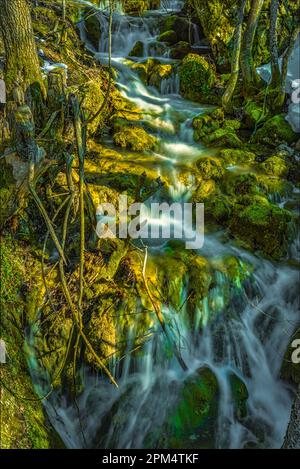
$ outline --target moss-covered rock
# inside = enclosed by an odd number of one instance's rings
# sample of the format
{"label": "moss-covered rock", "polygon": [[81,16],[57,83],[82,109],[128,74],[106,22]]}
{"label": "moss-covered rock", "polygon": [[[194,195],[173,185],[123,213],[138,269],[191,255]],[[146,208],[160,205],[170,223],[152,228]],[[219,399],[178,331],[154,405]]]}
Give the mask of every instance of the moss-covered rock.
{"label": "moss-covered rock", "polygon": [[248,128],[252,129],[253,128],[266,117],[264,109],[261,105],[256,103],[256,102],[249,100],[248,100],[245,105],[243,109],[244,111],[244,118],[245,124]]}
{"label": "moss-covered rock", "polygon": [[267,174],[273,176],[280,177],[278,176],[285,177],[286,177],[288,173],[288,166],[283,158],[279,157],[281,156],[274,155],[274,156],[267,158],[262,164],[262,166]]}
{"label": "moss-covered rock", "polygon": [[190,53],[191,49],[191,47],[189,43],[188,42],[180,41],[170,49],[170,56],[172,59],[181,60]]}
{"label": "moss-covered rock", "polygon": [[142,41],[137,41],[134,46],[133,48],[129,54],[130,57],[143,57],[144,55],[144,45]]}
{"label": "moss-covered rock", "polygon": [[189,34],[190,26],[188,20],[184,17],[175,15],[171,15],[162,20],[161,29],[162,34],[169,31],[174,31],[176,35],[176,37],[174,43],[181,41],[188,42],[189,42]]}
{"label": "moss-covered rock", "polygon": [[230,385],[233,399],[235,406],[235,410],[236,418],[239,420],[247,416],[247,402],[249,395],[247,388],[245,384],[235,373],[231,373],[229,377]]}
{"label": "moss-covered rock", "polygon": [[227,128],[221,128],[223,129],[218,129],[213,132],[202,140],[204,141],[202,142],[212,145],[216,147],[222,147],[241,148],[242,146],[242,142],[238,136],[237,135],[234,129],[230,128],[226,129]]}
{"label": "moss-covered rock", "polygon": [[195,54],[188,54],[183,60],[179,68],[181,93],[187,98],[198,101],[205,100],[215,85],[216,79],[215,71],[213,65],[204,58]]}
{"label": "moss-covered rock", "polygon": [[84,11],[85,23],[84,22],[85,26],[86,35],[88,40],[93,46],[98,51],[100,38],[102,33],[100,23],[96,12],[97,11],[92,8],[88,8]]}
{"label": "moss-covered rock", "polygon": [[242,148],[242,142],[237,134],[237,132],[240,127],[240,121],[233,119],[225,119],[224,113],[221,108],[216,108],[215,110],[207,112],[194,118],[193,123],[195,141],[200,141],[208,145],[219,147]]}
{"label": "moss-covered rock", "polygon": [[280,208],[276,205],[272,204],[265,198],[257,195],[251,196],[247,196],[240,197],[234,208],[230,226],[231,233],[241,240],[247,246],[254,251],[261,251],[266,255],[276,258],[280,258],[285,254],[291,232],[291,225],[293,221],[292,215],[286,210]]}
{"label": "moss-covered rock", "polygon": [[218,180],[222,178],[224,174],[224,169],[219,159],[211,157],[205,157],[199,159],[196,164],[199,171],[201,175],[204,180],[210,180],[208,179]]}
{"label": "moss-covered rock", "polygon": [[232,209],[233,205],[229,197],[222,194],[218,195],[208,199],[205,203],[205,219],[212,222],[219,224],[227,224],[230,219],[232,213]]}
{"label": "moss-covered rock", "polygon": [[217,379],[212,371],[208,368],[202,368],[185,382],[180,392],[179,400],[174,409],[170,411],[165,423],[162,428],[157,430],[158,436],[152,434],[149,439],[152,443],[151,447],[166,448],[172,448],[176,449],[185,448],[189,449],[210,448],[214,447],[214,442],[216,430],[216,422],[218,411],[218,403],[219,391]]}
{"label": "moss-covered rock", "polygon": [[123,8],[124,12],[128,15],[135,16],[139,16],[145,12],[148,8],[149,5],[148,0],[123,0],[122,3]]}
{"label": "moss-covered rock", "polygon": [[163,42],[165,42],[170,45],[173,45],[178,42],[177,39],[177,35],[175,31],[173,30],[163,32],[158,38],[158,41]]}
{"label": "moss-covered rock", "polygon": [[153,149],[156,143],[156,139],[152,136],[147,133],[142,127],[128,126],[114,133],[113,138],[115,145],[125,149],[129,149],[135,151],[148,151]]}
{"label": "moss-covered rock", "polygon": [[275,146],[283,142],[290,144],[296,141],[298,137],[296,133],[292,129],[289,123],[285,119],[284,115],[276,115],[266,121],[262,127],[258,130],[253,140],[257,143],[270,144],[268,145]]}
{"label": "moss-covered rock", "polygon": [[256,174],[251,172],[247,173],[240,174],[236,173],[229,173],[226,178],[226,180],[224,184],[224,188],[227,194],[234,195],[236,196],[250,194],[254,194],[258,192],[258,180]]}
{"label": "moss-covered rock", "polygon": [[255,161],[256,155],[254,152],[248,151],[244,149],[222,149],[219,154],[219,157],[224,160],[225,163],[233,165],[238,163],[239,164],[251,162]]}

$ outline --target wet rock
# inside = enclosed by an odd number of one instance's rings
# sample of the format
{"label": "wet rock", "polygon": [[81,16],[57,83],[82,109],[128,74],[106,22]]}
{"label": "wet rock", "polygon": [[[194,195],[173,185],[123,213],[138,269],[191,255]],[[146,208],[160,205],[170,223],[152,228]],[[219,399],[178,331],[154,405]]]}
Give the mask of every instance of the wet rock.
{"label": "wet rock", "polygon": [[168,43],[166,44],[173,45],[178,42],[177,39],[177,35],[175,31],[171,30],[169,31],[164,32],[158,37],[158,41]]}
{"label": "wet rock", "polygon": [[223,147],[240,148],[243,146],[242,142],[233,129],[229,128],[230,129],[218,129],[213,132],[209,135],[204,138],[203,141],[205,143],[210,144],[213,146],[219,147]]}
{"label": "wet rock", "polygon": [[288,166],[285,161],[285,159],[277,155],[275,155],[266,159],[262,164],[262,166],[267,174],[273,176],[282,177],[286,177],[288,173]]}
{"label": "wet rock", "polygon": [[158,436],[151,435],[150,440],[155,444],[150,447],[165,448],[185,448],[189,449],[210,448],[214,447],[214,442],[217,422],[219,389],[217,380],[213,372],[208,368],[203,368],[199,370],[184,383],[179,396],[178,401],[174,408],[170,411],[165,423],[162,428],[157,430]]}
{"label": "wet rock", "polygon": [[188,54],[183,60],[179,68],[180,80],[180,89],[183,96],[189,99],[197,101],[205,100],[212,90],[216,81],[215,71],[213,65],[204,58],[195,54]]}
{"label": "wet rock", "polygon": [[285,115],[276,115],[266,121],[262,127],[258,130],[254,138],[254,142],[259,143],[267,144],[273,146],[283,142],[290,144],[297,141],[297,135],[292,129],[289,123],[285,119]]}
{"label": "wet rock", "polygon": [[170,57],[173,59],[181,60],[191,52],[191,47],[189,43],[187,42],[181,41],[171,48],[170,53]]}
{"label": "wet rock", "polygon": [[143,57],[144,55],[144,45],[142,41],[137,41],[134,46],[133,48],[129,54],[130,57]]}
{"label": "wet rock", "polygon": [[233,213],[230,225],[231,233],[244,242],[244,244],[254,251],[262,251],[264,254],[274,258],[280,258],[285,254],[292,232],[293,222],[293,218],[290,212],[270,203],[266,198],[256,195],[246,196],[240,197],[234,207]]}
{"label": "wet rock", "polygon": [[209,157],[205,157],[199,159],[196,164],[199,171],[201,175],[204,180],[210,180],[208,179],[218,180],[222,178],[224,174],[224,169],[221,162],[217,158]]}
{"label": "wet rock", "polygon": [[230,385],[233,399],[235,406],[235,415],[238,420],[245,418],[247,415],[247,402],[249,395],[246,385],[235,373],[231,373],[229,377]]}
{"label": "wet rock", "polygon": [[129,149],[135,151],[148,151],[153,149],[156,143],[156,139],[152,136],[147,133],[142,127],[128,126],[113,134],[113,138],[115,145],[125,149]]}
{"label": "wet rock", "polygon": [[97,16],[96,10],[92,9],[93,8],[89,8],[84,11],[85,22],[85,26],[86,34],[87,38],[96,50],[98,51],[100,38],[102,33],[100,23]]}
{"label": "wet rock", "polygon": [[125,0],[121,3],[123,4],[123,9],[126,14],[132,16],[138,16],[145,12],[148,8],[148,1],[146,0]]}
{"label": "wet rock", "polygon": [[219,156],[222,159],[227,163],[225,164],[233,164],[249,162],[253,162],[256,158],[256,154],[253,152],[242,149],[224,149],[220,151]]}
{"label": "wet rock", "polygon": [[174,43],[181,41],[188,42],[189,42],[190,37],[191,27],[187,19],[183,17],[175,15],[172,15],[163,20],[161,27],[161,30],[162,34],[166,32],[173,31],[174,31],[176,36],[175,39]]}

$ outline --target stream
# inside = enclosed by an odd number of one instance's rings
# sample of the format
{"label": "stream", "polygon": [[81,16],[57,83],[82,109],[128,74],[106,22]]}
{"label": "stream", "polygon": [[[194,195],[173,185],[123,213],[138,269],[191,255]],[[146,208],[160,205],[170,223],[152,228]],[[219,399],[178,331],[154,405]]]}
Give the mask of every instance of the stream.
{"label": "stream", "polygon": [[[169,414],[176,405],[185,383],[203,367],[209,368],[218,381],[218,411],[214,423],[213,441],[199,438],[205,447],[223,448],[268,447],[279,448],[282,444],[291,410],[292,390],[279,377],[284,355],[299,318],[298,301],[298,289],[299,273],[286,260],[278,263],[256,256],[227,241],[222,232],[205,232],[204,247],[197,253],[212,262],[233,256],[247,272],[244,280],[237,285],[225,272],[215,271],[214,284],[198,309],[192,326],[185,306],[188,292],[188,278],[183,281],[181,296],[183,306],[179,315],[168,305],[163,305],[163,314],[188,366],[188,371],[183,371],[176,359],[169,351],[165,337],[158,324],[149,336],[137,360],[129,352],[121,362],[111,359],[111,369],[119,384],[118,390],[104,379],[84,371],[84,391],[77,399],[76,405],[68,400],[57,390],[45,402],[46,411],[52,424],[68,448],[141,448],[149,446],[153,440],[152,434],[162,429]],[[117,84],[123,95],[143,111],[143,123],[159,141],[158,151],[129,155],[135,165],[137,161],[146,168],[156,169],[157,176],[169,180],[169,200],[185,203],[193,189],[195,161],[209,152],[205,147],[194,142],[192,123],[194,117],[205,111],[208,107],[185,100],[179,95],[179,79],[176,73],[162,82],[160,91],[153,87],[146,87],[129,66],[126,58],[138,40],[144,43],[144,58],[134,59],[140,62],[154,56],[164,63],[177,63],[169,58],[167,49],[162,56],[157,56],[157,48],[153,48],[158,34],[157,17],[179,10],[184,2],[165,1],[161,10],[148,12],[144,17],[129,17],[122,14],[120,6],[114,15],[112,43],[112,66],[118,71]],[[248,389],[247,415],[240,419],[236,414],[230,378],[234,373]],[[108,63],[108,14],[100,1],[99,20],[102,32],[99,50],[94,50],[96,60],[104,64]],[[37,365],[32,374],[37,392],[42,396],[47,386],[47,379]],[[168,241],[162,241],[148,248],[152,261],[167,254]],[[290,247],[290,259],[297,260],[299,245],[299,239]],[[128,333],[128,351],[137,332],[133,327]],[[88,44],[83,25],[80,33],[88,48],[93,47]],[[198,35],[194,29],[194,42],[197,47]],[[189,435],[191,445],[196,436]],[[156,201],[162,201],[158,192]],[[113,145],[108,137],[107,145]]]}

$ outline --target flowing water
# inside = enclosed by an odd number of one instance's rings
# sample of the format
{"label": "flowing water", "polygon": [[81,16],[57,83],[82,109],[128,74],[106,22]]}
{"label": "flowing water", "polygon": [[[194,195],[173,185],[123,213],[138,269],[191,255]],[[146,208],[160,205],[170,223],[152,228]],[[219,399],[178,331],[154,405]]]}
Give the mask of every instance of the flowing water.
{"label": "flowing water", "polygon": [[[198,307],[192,325],[187,308],[183,306],[179,314],[166,304],[163,308],[163,315],[188,367],[188,371],[183,371],[175,358],[170,355],[169,345],[158,325],[149,330],[149,336],[137,360],[129,352],[121,362],[112,360],[111,369],[118,380],[119,390],[104,380],[84,370],[85,389],[75,404],[56,391],[45,404],[50,420],[67,447],[139,448],[147,446],[149,435],[162,427],[170,410],[175,407],[186,380],[204,366],[210,368],[217,378],[219,389],[218,415],[213,446],[217,448],[281,447],[290,412],[292,397],[287,385],[279,379],[280,369],[287,346],[299,320],[297,285],[299,278],[297,270],[289,266],[288,262],[274,263],[253,255],[226,241],[222,233],[206,233],[204,246],[198,253],[213,263],[232,255],[247,272],[243,281],[231,278],[219,270],[214,273],[214,286]],[[193,164],[207,149],[193,141],[192,119],[207,108],[183,99],[179,94],[178,78],[176,74],[158,90],[145,86],[137,75],[128,66],[125,58],[138,40],[143,42],[145,59],[156,51],[150,47],[156,43],[157,29],[157,17],[166,14],[166,10],[179,10],[183,2],[166,1],[160,11],[150,12],[143,18],[126,17],[120,10],[114,15],[113,30],[113,67],[118,70],[118,85],[123,94],[143,111],[143,121],[159,140],[159,151],[135,156],[145,167],[156,168],[158,176],[165,177],[170,181],[169,198],[185,202],[194,186]],[[248,390],[247,415],[244,419],[237,418],[229,378],[234,372],[246,385]],[[107,64],[108,17],[104,2],[100,2],[101,12],[97,15],[103,32],[94,58]],[[32,375],[37,391],[42,395],[47,390],[48,380],[36,362],[32,361]],[[165,256],[167,248],[163,243],[150,248],[149,256]],[[181,299],[183,305],[187,304],[188,277],[182,283]],[[137,331],[134,326],[128,332],[128,351],[130,351]],[[290,257],[296,258],[299,245],[296,241],[291,248]],[[173,63],[164,51],[161,61]],[[84,28],[81,35],[86,41]]]}

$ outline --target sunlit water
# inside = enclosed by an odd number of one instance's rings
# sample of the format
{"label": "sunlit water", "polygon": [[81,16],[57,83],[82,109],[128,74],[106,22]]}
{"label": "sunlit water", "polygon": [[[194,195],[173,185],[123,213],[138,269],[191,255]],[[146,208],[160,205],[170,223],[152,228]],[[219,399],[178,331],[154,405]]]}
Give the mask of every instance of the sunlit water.
{"label": "sunlit water", "polygon": [[[279,379],[280,369],[286,348],[299,320],[298,297],[298,272],[284,263],[278,264],[259,258],[224,241],[222,233],[206,234],[204,247],[198,253],[211,261],[217,261],[229,255],[234,256],[241,264],[248,267],[248,278],[238,285],[224,273],[216,271],[214,275],[214,286],[198,307],[192,322],[185,306],[178,313],[168,306],[163,306],[163,313],[170,332],[188,366],[188,371],[183,371],[174,357],[170,357],[169,347],[159,325],[149,331],[149,336],[138,359],[129,352],[122,361],[111,360],[111,369],[119,384],[118,390],[103,378],[84,370],[85,389],[74,404],[57,390],[45,403],[46,410],[53,425],[68,448],[98,447],[107,448],[138,448],[146,446],[148,435],[162,426],[168,414],[176,404],[180,390],[188,377],[204,366],[210,367],[217,377],[220,391],[218,420],[214,447],[219,448],[242,448],[246,445],[262,447],[281,447],[290,412],[292,396],[286,384]],[[145,86],[136,74],[129,69],[124,59],[138,39],[145,43],[145,56],[149,55],[149,44],[154,42],[157,34],[155,20],[158,13],[148,14],[146,18],[128,18],[120,10],[115,16],[113,31],[113,65],[118,71],[118,85],[123,94],[144,112],[143,119],[160,142],[158,151],[139,156],[148,164],[155,162],[159,176],[166,175],[173,180],[169,190],[171,200],[184,202],[194,187],[193,164],[206,149],[193,141],[192,118],[207,109],[178,96],[178,77],[174,76],[172,82],[162,86],[161,92]],[[245,382],[249,391],[248,416],[242,420],[237,421],[228,376],[233,372]],[[31,358],[32,377],[38,393],[43,396],[48,390],[49,380],[35,359]],[[100,42],[100,50],[96,51],[95,58],[107,64],[107,13],[100,13],[99,20],[103,31]],[[165,9],[178,10],[183,2],[166,1],[159,14],[163,15]],[[152,255],[164,255],[166,249],[165,242],[153,247]],[[128,353],[138,332],[133,328],[128,331]],[[183,306],[186,302],[189,279],[185,278],[181,294]],[[297,258],[299,243],[295,242],[290,249],[291,257]],[[188,176],[183,183],[178,176],[183,167]],[[29,338],[29,345],[34,343],[34,330]]]}

